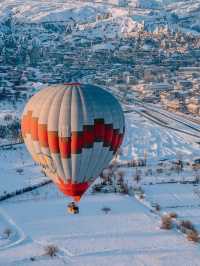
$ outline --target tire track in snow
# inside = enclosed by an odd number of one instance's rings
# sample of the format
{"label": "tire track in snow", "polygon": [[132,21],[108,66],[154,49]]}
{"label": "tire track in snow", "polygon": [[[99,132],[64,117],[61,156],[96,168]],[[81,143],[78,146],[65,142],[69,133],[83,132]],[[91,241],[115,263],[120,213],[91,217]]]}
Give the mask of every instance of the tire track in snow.
{"label": "tire track in snow", "polygon": [[0,250],[4,250],[15,246],[20,244],[26,240],[27,238],[27,237],[24,232],[14,221],[1,207],[0,209],[0,216],[1,216],[3,220],[5,220],[9,227],[10,228],[15,232],[16,236],[15,236],[17,239],[8,244],[5,245],[0,247]]}

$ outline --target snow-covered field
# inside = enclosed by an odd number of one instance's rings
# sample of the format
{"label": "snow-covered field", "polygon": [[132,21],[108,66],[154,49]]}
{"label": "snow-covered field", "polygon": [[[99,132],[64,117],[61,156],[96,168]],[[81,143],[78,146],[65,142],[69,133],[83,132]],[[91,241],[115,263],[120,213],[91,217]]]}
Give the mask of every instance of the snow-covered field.
{"label": "snow-covered field", "polygon": [[166,130],[166,128],[160,126],[148,121],[147,119],[143,118],[139,115],[134,113],[129,113],[131,114],[126,114],[126,132],[125,139],[123,143],[122,154],[121,158],[124,160],[128,160],[138,158],[144,158],[144,151],[147,155],[147,162],[150,164],[161,159],[169,159],[167,160],[176,159],[180,155],[186,159],[191,159],[200,155],[199,149],[199,145],[191,142],[189,138],[185,139],[184,137],[172,130]]}
{"label": "snow-covered field", "polygon": [[[134,197],[115,193],[92,194],[89,190],[80,203],[80,215],[68,215],[66,208],[70,200],[62,195],[52,183],[31,192],[0,202],[0,266],[27,266],[31,265],[46,266],[60,266],[64,265],[79,266],[105,266],[109,265],[122,266],[200,266],[200,252],[199,245],[187,241],[184,235],[175,230],[165,231],[160,229],[160,217],[143,205],[141,201]],[[13,17],[11,23],[31,23],[35,24],[61,22],[72,26],[74,37],[81,35],[95,40],[98,36],[113,40],[119,35],[125,36],[129,33],[138,32],[144,21],[153,25],[157,18],[166,16],[166,21],[170,22],[170,15],[174,12],[181,18],[187,18],[189,22],[189,29],[193,24],[198,26],[200,1],[148,0],[130,0],[130,9],[117,5],[124,1],[110,0],[106,1],[38,0],[1,0],[0,5],[0,21]],[[188,162],[200,157],[199,146],[190,139],[174,131],[160,126],[135,113],[128,113],[126,117],[126,134],[119,160],[123,163],[134,159],[147,158],[147,166],[142,168],[142,181],[129,184],[137,186],[141,185],[144,192],[144,201],[150,205],[160,204],[161,212],[177,212],[179,220],[191,220],[195,227],[200,231],[200,186],[191,184],[155,184],[155,183],[174,180],[193,180],[192,171],[189,167],[179,174],[174,172],[170,167],[161,173],[156,173],[159,161],[183,159]],[[18,145],[10,149],[0,149],[0,195],[40,182],[47,178],[42,175],[40,167],[34,164],[24,145]],[[8,124],[5,117],[13,113],[19,117],[24,102],[18,102],[12,109],[4,103],[0,103],[0,125]],[[58,246],[58,254],[53,259],[45,255],[45,247],[50,244]],[[122,168],[128,181],[134,177],[134,168]],[[153,172],[144,179],[145,173],[152,166]],[[92,48],[101,50],[105,46],[97,44]],[[105,207],[111,208],[107,214],[101,210]],[[73,37],[69,34],[68,38]]]}
{"label": "snow-covered field", "polygon": [[[46,199],[37,201],[29,201],[10,203],[9,201],[3,204],[3,208],[15,221],[28,238],[18,246],[0,252],[0,265],[10,266],[11,265],[43,265],[102,265],[146,265],[150,266],[161,265],[172,265],[194,266],[199,265],[200,254],[198,247],[187,242],[182,235],[173,231],[167,232],[160,229],[157,217],[151,213],[135,199],[128,196],[124,196],[115,194],[101,194],[97,195],[87,195],[80,204],[80,215],[70,215],[66,213],[66,204],[69,200],[55,197],[50,197]],[[57,258],[50,261],[48,257],[43,256],[45,246],[50,243],[57,245],[60,251]],[[112,209],[108,214],[103,213],[101,209],[106,206]],[[36,261],[32,262],[30,257],[34,257]]]}
{"label": "snow-covered field", "polygon": [[24,145],[17,145],[12,148],[13,149],[4,150],[0,149],[0,181],[1,179],[0,186],[0,195],[2,195],[4,191],[11,192],[26,186],[40,182],[45,179],[45,178],[41,172],[41,171],[40,167],[35,165],[30,156]]}
{"label": "snow-covered field", "polygon": [[200,185],[182,184],[169,184],[161,185],[156,185],[148,186],[144,186],[145,194],[146,194],[146,198],[150,203],[152,205],[159,204],[163,212],[173,212],[177,213],[179,220],[190,220],[199,231],[200,229],[200,209],[199,211],[200,203]]}
{"label": "snow-covered field", "polygon": [[[180,157],[187,159],[191,159],[199,156],[199,147],[195,144],[187,143],[186,140],[179,136],[173,131],[167,130],[150,122],[139,115],[134,113],[126,114],[126,130],[125,139],[122,148],[122,154],[120,157],[120,161],[144,158],[144,151],[147,155],[147,165],[151,165],[162,159],[166,159],[170,160],[179,158]],[[12,149],[4,150],[0,149],[0,179],[6,181],[0,183],[0,195],[5,191],[10,192],[25,186],[35,183],[40,182],[45,178],[41,172],[40,167],[35,165],[24,145],[17,145]],[[133,170],[129,169],[129,176]],[[161,180],[166,177],[161,176]]]}
{"label": "snow-covered field", "polygon": [[[160,218],[139,202],[136,198],[118,194],[92,194],[89,190],[80,203],[80,215],[71,215],[67,213],[66,208],[70,200],[62,195],[52,183],[44,187],[3,202],[0,206],[0,265],[4,266],[53,265],[77,265],[92,266],[115,265],[124,266],[135,265],[140,266],[144,265],[151,266],[199,266],[200,254],[198,245],[188,242],[184,235],[174,230],[166,231],[160,229]],[[198,147],[187,142],[173,131],[167,131],[163,128],[152,123],[137,114],[131,113],[126,116],[127,129],[122,151],[121,160],[143,157],[145,149],[147,151],[149,164],[161,158],[173,159],[181,150],[183,157],[190,158],[198,154]],[[180,219],[190,219],[199,230],[199,209],[200,200],[198,192],[200,187],[186,184],[145,185],[142,181],[146,199],[151,204],[159,204],[163,212],[176,211]],[[18,146],[13,150],[1,150],[0,157],[0,163],[1,191],[11,191],[39,181],[43,178],[39,167],[34,165],[23,144]],[[54,244],[59,248],[58,255],[52,259],[45,255],[45,247],[49,244]],[[10,238],[6,239],[3,233],[7,227],[12,231]],[[112,210],[106,214],[102,211],[102,207],[108,207]],[[129,176],[134,169],[130,168],[124,172]],[[23,169],[23,173],[17,173],[17,169]],[[164,173],[161,177],[164,181]],[[156,179],[153,174],[152,180]]]}

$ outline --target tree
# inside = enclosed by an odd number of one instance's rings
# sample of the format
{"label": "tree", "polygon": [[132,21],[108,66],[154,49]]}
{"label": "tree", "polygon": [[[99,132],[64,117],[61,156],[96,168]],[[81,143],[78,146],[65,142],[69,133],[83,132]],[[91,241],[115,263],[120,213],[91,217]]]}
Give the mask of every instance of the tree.
{"label": "tree", "polygon": [[[175,166],[177,167],[175,167],[177,174],[178,172],[178,176],[183,170],[183,157],[182,153],[178,152],[180,153],[177,153],[176,158],[177,156],[177,161]],[[183,180],[182,180],[184,183],[184,174],[183,176]]]}
{"label": "tree", "polygon": [[194,169],[194,178],[195,176],[194,181],[195,183],[199,183],[200,179],[200,175],[199,170],[196,166]]}
{"label": "tree", "polygon": [[12,232],[13,231],[9,228],[5,228],[4,232],[3,230],[3,235],[7,238],[9,238]]}
{"label": "tree", "polygon": [[17,170],[16,168],[16,172],[19,174],[22,174],[23,173],[23,169],[22,168],[18,168]]}
{"label": "tree", "polygon": [[134,178],[134,181],[136,181],[137,185],[140,183],[141,179],[141,174],[139,170],[138,169],[137,167],[135,173],[135,174],[133,178]]}
{"label": "tree", "polygon": [[52,257],[56,256],[59,250],[58,251],[58,247],[52,244],[51,245],[45,246],[44,250],[45,248],[45,255],[47,255],[51,257]]}
{"label": "tree", "polygon": [[107,207],[103,207],[101,210],[106,214],[108,214],[111,210],[111,208]]}

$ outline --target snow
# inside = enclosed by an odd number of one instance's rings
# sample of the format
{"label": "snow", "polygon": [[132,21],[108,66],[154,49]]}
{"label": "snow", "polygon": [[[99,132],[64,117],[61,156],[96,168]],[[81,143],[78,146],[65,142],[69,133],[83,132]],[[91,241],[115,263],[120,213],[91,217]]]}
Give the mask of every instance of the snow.
{"label": "snow", "polygon": [[[1,226],[2,228],[2,224],[4,226],[1,231],[3,232],[2,237],[1,235],[0,250],[5,250],[12,247],[20,244],[24,241],[26,237],[22,229],[20,228],[19,228],[9,215],[6,214],[3,209],[0,208]],[[10,231],[10,236],[7,237],[4,230],[8,230],[9,229]]]}
{"label": "snow", "polygon": [[143,118],[138,114],[134,113],[126,114],[126,126],[125,139],[123,143],[121,160],[128,160],[140,158],[144,158],[144,152],[148,153],[147,154],[147,160],[149,164],[150,164],[161,159],[167,159],[169,160],[176,159],[178,154],[182,154],[183,158],[191,159],[196,156],[199,157],[199,144],[191,143],[190,138],[184,139],[182,135],[178,134],[172,130],[168,130],[147,120],[148,119]]}
{"label": "snow", "polygon": [[98,45],[94,45],[92,49],[95,51],[102,50],[111,50],[111,51],[115,49],[114,45],[108,44],[96,44]]}
{"label": "snow", "polygon": [[159,8],[160,4],[159,1],[153,0],[147,0],[149,1],[143,0],[131,0],[130,2],[130,6],[137,7],[137,8],[152,9]]}
{"label": "snow", "polygon": [[[0,262],[4,265],[23,265],[24,261],[28,262],[31,256],[35,256],[37,265],[48,265],[49,261],[45,257],[41,260],[42,247],[50,243],[57,245],[60,249],[62,253],[62,257],[71,265],[109,265],[144,265],[152,266],[159,265],[189,265],[192,256],[193,258],[193,266],[198,265],[200,255],[197,248],[186,241],[183,236],[172,231],[168,232],[159,229],[159,225],[156,217],[151,213],[135,199],[128,196],[113,194],[101,194],[97,195],[88,195],[80,202],[80,215],[70,215],[66,213],[66,204],[69,200],[61,198],[50,197],[45,200],[35,201],[27,201],[9,204],[9,201],[3,204],[4,209],[16,222],[30,238],[24,244],[0,253]],[[100,210],[105,206],[111,207],[111,213],[105,214]],[[52,190],[50,185],[47,190]],[[40,250],[36,245],[41,245]]]}
{"label": "snow", "polygon": [[[113,18],[125,18],[129,17],[130,20],[134,21],[136,26],[145,21],[145,26],[151,30],[155,30],[158,20],[162,19],[166,24],[164,25],[176,23],[173,26],[177,27],[177,23],[182,30],[198,32],[199,16],[199,8],[200,2],[192,0],[186,1],[162,0],[133,0],[129,1],[129,6],[120,3],[128,1],[118,1],[114,0],[106,1],[94,1],[90,0],[86,1],[76,0],[78,1],[64,0],[59,0],[55,1],[45,0],[41,1],[37,0],[20,0],[16,1],[12,0],[2,0],[0,3],[0,14],[1,16],[0,21],[5,21],[11,14],[16,22],[25,23],[52,23],[56,22],[65,23],[75,27],[87,24],[98,24],[98,20],[103,21],[107,20],[107,26],[111,22],[107,19],[107,15]],[[182,25],[179,21],[175,22],[170,15],[175,13],[180,17],[188,19],[188,25]],[[130,18],[129,11],[132,13]],[[129,32],[133,30],[128,30]],[[130,26],[132,28],[131,23]]]}
{"label": "snow", "polygon": [[[151,212],[136,198],[115,193],[92,194],[89,190],[80,203],[80,215],[71,215],[67,213],[66,208],[70,200],[60,193],[52,183],[44,187],[1,202],[0,215],[0,265],[7,266],[51,265],[102,266],[106,265],[127,266],[131,265],[142,266],[198,266],[200,259],[199,246],[188,242],[185,236],[175,230],[167,231],[161,230],[159,226],[160,217]],[[199,146],[189,137],[151,122],[137,113],[128,113],[126,117],[126,133],[119,161],[123,163],[129,160],[147,157],[147,166],[141,169],[142,180],[137,184],[132,181],[136,168],[121,168],[125,173],[126,180],[133,186],[141,186],[144,191],[145,201],[151,205],[160,204],[162,213],[174,211],[178,214],[178,219],[191,220],[199,231],[200,229],[199,209],[200,203],[200,185],[186,184],[167,184],[166,182],[174,180],[181,182],[185,179],[190,181],[194,179],[194,173],[189,167],[179,174],[170,168],[171,164],[160,174],[157,170],[159,160],[174,160],[180,157],[184,160],[190,161],[195,158],[199,158]],[[137,32],[144,26],[143,20],[149,21],[154,24],[156,16],[162,17],[165,12],[171,13],[175,12],[181,17],[194,16],[194,24],[198,25],[199,17],[199,1],[181,1],[166,0],[158,1],[134,0],[130,1],[131,8],[119,7],[119,1],[80,1],[60,0],[54,1],[42,0],[1,0],[0,9],[1,20],[5,20],[11,14],[18,23],[51,23],[58,22],[79,24],[78,32],[73,32],[73,37],[85,35],[92,40],[102,36],[106,39]],[[12,149],[0,150],[0,195],[4,194],[4,191],[11,192],[47,179],[42,175],[40,167],[34,164],[24,145],[16,145]],[[6,116],[12,114],[11,121],[20,115],[24,102],[19,102],[13,111],[9,106],[1,104],[0,125],[7,125]],[[44,255],[44,247],[49,244],[56,244],[59,248],[58,256],[52,259]],[[111,40],[103,44],[97,44],[92,47],[99,50],[103,49],[114,50]],[[13,232],[7,240],[2,232],[9,227]],[[30,94],[34,93],[37,83],[30,83]],[[112,210],[107,214],[101,211],[103,207],[108,207]],[[148,168],[152,168],[152,175],[145,175]],[[31,256],[37,261],[30,261]],[[155,184],[162,181],[164,184]],[[128,15],[129,10],[133,16]],[[123,50],[128,47],[123,45]]]}
{"label": "snow", "polygon": [[169,184],[161,185],[157,184],[157,185],[148,186],[144,186],[145,194],[148,201],[152,204],[158,203],[160,205],[162,212],[173,212],[177,213],[179,220],[190,220],[199,231],[200,227],[200,212],[199,208],[200,204],[200,185],[184,184]]}
{"label": "snow", "polygon": [[[40,173],[41,168],[40,167],[35,165],[31,157],[26,149],[24,145],[15,145],[14,148],[6,150],[0,150],[0,180],[4,180],[6,181],[0,183],[0,195],[2,195],[4,191],[11,192],[15,191],[16,190],[32,184],[38,183],[45,179],[45,178],[41,172]],[[22,173],[19,173],[16,171],[20,169],[24,169]]]}
{"label": "snow", "polygon": [[[147,165],[153,165],[159,160],[177,160],[177,158],[181,156],[185,160],[189,161],[195,158],[199,158],[199,145],[191,142],[183,137],[172,130],[168,130],[151,122],[135,113],[128,113],[126,116],[126,127],[125,138],[122,147],[122,155],[120,155],[120,160],[122,161],[144,158],[145,152],[147,156]],[[23,144],[14,146],[13,149],[3,150],[1,148],[0,157],[0,177],[2,180],[6,178],[6,182],[0,182],[0,196],[6,190],[7,192],[11,192],[24,186],[27,186],[34,183],[38,183],[45,179],[45,178],[41,172],[41,168],[35,165],[31,157]],[[132,169],[127,170],[127,176],[132,175]],[[159,179],[161,180],[165,179],[165,176],[160,175]],[[23,169],[23,173],[18,173],[18,169]],[[181,175],[177,180],[182,179]],[[187,177],[190,173],[189,171],[186,175]],[[171,179],[170,175],[167,179]],[[147,178],[151,179],[152,177]],[[158,180],[157,175],[156,178]]]}
{"label": "snow", "polygon": [[[100,266],[108,265],[127,266],[133,264],[139,266],[145,265],[152,266],[186,266],[190,265],[195,266],[199,265],[200,254],[198,246],[188,242],[184,236],[176,231],[165,231],[160,229],[160,218],[151,212],[135,198],[130,196],[110,193],[98,194],[91,194],[90,189],[80,202],[80,213],[76,215],[67,214],[66,208],[70,200],[60,193],[52,183],[39,189],[10,199],[1,203],[0,216],[0,233],[7,228],[12,228],[12,235],[8,240],[0,238],[0,265],[7,266],[27,266],[35,264],[39,266],[53,265]],[[147,152],[149,165],[159,159],[168,157],[168,159],[176,158],[177,152],[181,151],[186,158],[190,158],[198,153],[198,147],[189,143],[175,132],[158,126],[135,113],[127,113],[126,118],[126,135],[122,150],[121,160],[143,157],[145,149]],[[151,204],[159,203],[163,212],[176,211],[181,219],[190,219],[198,229],[199,227],[199,195],[193,190],[199,190],[199,187],[194,187],[189,184],[183,184],[147,185],[150,181],[167,180],[167,176],[163,173],[159,177],[153,171],[153,176],[148,176],[148,180],[141,181],[145,194],[145,200]],[[34,165],[24,145],[16,145],[14,150],[1,150],[0,157],[0,176],[2,181],[0,187],[1,191],[12,191],[30,184],[39,182],[43,179],[38,166]],[[59,247],[58,257],[51,259],[44,255],[44,247],[51,243]],[[127,178],[132,178],[134,168],[129,168],[125,170]],[[102,207],[108,207],[112,210],[107,214],[102,211]],[[24,168],[21,175],[15,171],[19,168]],[[34,257],[35,261],[29,259]],[[184,177],[180,176],[180,181]]]}
{"label": "snow", "polygon": [[14,115],[11,110],[7,109],[3,109],[5,110],[1,110],[0,115],[0,123],[3,127],[3,125],[5,126],[11,123],[18,118],[15,113]]}
{"label": "snow", "polygon": [[118,16],[124,14],[124,11],[119,8],[115,6],[107,6],[100,3],[96,3],[88,1],[84,2],[85,1],[58,1],[42,0],[44,1],[34,0],[28,1],[20,0],[16,1],[12,0],[3,0],[0,4],[0,9],[3,15],[2,19],[5,19],[6,14],[13,14],[16,20],[23,22],[34,23],[62,21],[75,21],[81,23],[91,22],[96,20],[96,16],[100,14],[102,15],[112,11],[113,16]]}

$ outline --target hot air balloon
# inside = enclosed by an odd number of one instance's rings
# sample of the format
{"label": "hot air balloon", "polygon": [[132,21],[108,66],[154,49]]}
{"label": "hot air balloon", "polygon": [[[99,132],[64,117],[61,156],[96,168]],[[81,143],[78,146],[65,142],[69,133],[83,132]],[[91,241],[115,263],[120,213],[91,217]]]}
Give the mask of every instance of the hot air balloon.
{"label": "hot air balloon", "polygon": [[108,164],[116,153],[123,140],[124,132],[124,116],[120,105],[114,96],[107,91],[97,86],[77,83],[66,83],[68,84],[48,86],[37,93],[28,101],[23,112],[21,125],[23,138],[26,146],[35,161],[41,165],[45,172],[65,195],[70,196],[76,201],[79,201],[81,197],[91,184]]}

